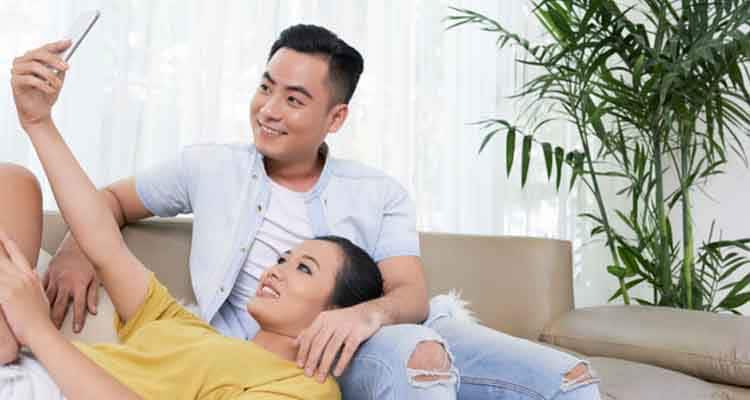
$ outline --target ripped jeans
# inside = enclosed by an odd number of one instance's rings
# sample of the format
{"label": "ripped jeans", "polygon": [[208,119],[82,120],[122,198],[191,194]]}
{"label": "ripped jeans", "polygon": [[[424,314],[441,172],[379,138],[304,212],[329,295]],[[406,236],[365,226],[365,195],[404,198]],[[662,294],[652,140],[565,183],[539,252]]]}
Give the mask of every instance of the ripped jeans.
{"label": "ripped jeans", "polygon": [[[451,302],[449,296],[438,296],[431,301],[429,318],[423,325],[403,324],[384,327],[360,346],[346,371],[338,381],[345,400],[439,400],[448,399],[471,400],[599,400],[598,380],[592,377],[571,381],[565,380],[565,375],[584,361],[562,352],[499,332],[470,321],[459,315],[461,306]],[[227,302],[211,322],[220,332],[233,337],[252,338],[259,328],[245,310],[233,307]],[[451,367],[445,372],[411,370],[407,365],[417,345],[429,341],[439,342],[447,351]],[[421,382],[416,376],[431,376],[436,379]]]}
{"label": "ripped jeans", "polygon": [[[598,400],[600,397],[596,378],[590,377],[575,381],[566,381],[565,375],[584,361],[562,352],[522,339],[507,335],[454,315],[456,308],[446,296],[439,296],[430,301],[430,315],[423,325],[404,324],[385,327],[361,346],[344,375],[339,380],[344,399],[391,400],[454,399],[467,400],[499,399],[508,400]],[[452,362],[451,373],[436,380],[421,382],[413,378],[424,374],[429,371],[415,371],[407,368],[407,363],[417,344],[426,341],[435,341],[444,345]]]}

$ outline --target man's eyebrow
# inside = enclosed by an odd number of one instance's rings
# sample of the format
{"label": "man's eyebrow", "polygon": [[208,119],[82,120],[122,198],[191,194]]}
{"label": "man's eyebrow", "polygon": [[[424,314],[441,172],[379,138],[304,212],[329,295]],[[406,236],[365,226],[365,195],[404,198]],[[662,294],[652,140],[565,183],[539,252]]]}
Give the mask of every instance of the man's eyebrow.
{"label": "man's eyebrow", "polygon": [[302,255],[302,258],[304,258],[308,259],[313,262],[316,266],[319,271],[320,269],[320,265],[316,259],[309,255]]}
{"label": "man's eyebrow", "polygon": [[[314,99],[312,95],[305,87],[298,85],[293,85],[291,86],[285,86],[284,89],[286,90],[298,92],[302,94],[312,100]],[[272,85],[276,85],[276,81],[273,79],[268,71],[263,72],[263,78],[269,81]]]}
{"label": "man's eyebrow", "polygon": [[309,98],[311,100],[313,100],[313,97],[311,93],[306,89],[302,86],[286,86],[285,88],[286,90],[298,92]]}
{"label": "man's eyebrow", "polygon": [[270,81],[270,83],[275,85],[276,83],[276,82],[271,76],[268,71],[265,71],[263,74],[263,78],[269,81]]}

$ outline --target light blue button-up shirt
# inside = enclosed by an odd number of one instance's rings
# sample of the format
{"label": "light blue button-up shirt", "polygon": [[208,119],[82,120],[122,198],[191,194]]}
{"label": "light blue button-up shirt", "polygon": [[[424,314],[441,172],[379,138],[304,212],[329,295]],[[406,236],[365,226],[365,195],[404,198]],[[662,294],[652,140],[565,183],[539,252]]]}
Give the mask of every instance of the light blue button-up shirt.
{"label": "light blue button-up shirt", "polygon": [[[136,190],[144,206],[155,215],[164,217],[193,213],[192,247],[189,261],[193,288],[203,318],[210,322],[230,293],[261,223],[270,198],[269,178],[266,174],[262,156],[253,145],[231,144],[208,144],[188,146],[176,158],[136,175]],[[356,162],[329,157],[325,146],[326,164],[318,181],[305,200],[314,235],[337,235],[347,238],[368,252],[377,262],[393,256],[419,255],[419,246],[414,206],[404,188],[393,179],[379,171]]]}

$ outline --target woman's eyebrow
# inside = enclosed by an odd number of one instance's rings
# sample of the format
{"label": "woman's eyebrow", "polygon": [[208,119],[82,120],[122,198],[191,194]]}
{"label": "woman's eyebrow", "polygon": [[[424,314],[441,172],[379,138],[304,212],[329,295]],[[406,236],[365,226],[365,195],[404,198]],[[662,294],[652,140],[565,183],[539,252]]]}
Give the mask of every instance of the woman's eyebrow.
{"label": "woman's eyebrow", "polygon": [[302,258],[304,258],[308,259],[313,262],[316,266],[319,271],[320,269],[320,265],[316,259],[309,255],[304,254],[303,256],[302,254]]}

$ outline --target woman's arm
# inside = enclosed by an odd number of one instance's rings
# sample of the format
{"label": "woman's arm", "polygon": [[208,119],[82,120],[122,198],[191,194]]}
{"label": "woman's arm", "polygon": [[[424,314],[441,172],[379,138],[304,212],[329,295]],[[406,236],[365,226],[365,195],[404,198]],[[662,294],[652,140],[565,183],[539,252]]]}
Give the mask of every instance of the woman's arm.
{"label": "woman's arm", "polygon": [[0,229],[0,247],[5,251],[0,256],[0,303],[16,338],[24,345],[29,347],[48,372],[68,399],[137,399],[138,396],[97,365],[87,358],[65,338],[56,328],[49,317],[49,304],[38,277],[31,267],[17,244]]}
{"label": "woman's arm", "polygon": [[53,122],[49,120],[46,124],[37,125],[27,130],[29,136],[49,180],[62,215],[80,247],[95,266],[119,316],[123,321],[127,321],[135,314],[145,299],[148,287],[147,274],[145,267],[128,249],[117,224],[110,210],[67,146]]}
{"label": "woman's arm", "polygon": [[95,400],[104,399],[130,400],[141,399],[138,395],[117,380],[83,354],[62,335],[49,320],[48,327],[36,332],[29,340],[28,346],[45,368],[64,394],[67,399]]}
{"label": "woman's arm", "polygon": [[[58,55],[72,44],[69,40],[49,44],[28,52],[14,60],[11,72],[11,85],[20,123],[30,138],[44,168],[63,216],[82,250],[97,268],[100,277],[121,319],[128,320],[136,311],[144,300],[147,292],[147,275],[144,267],[127,248],[112,214],[103,200],[97,195],[94,187],[64,142],[51,117],[51,110],[61,91],[68,66]],[[50,67],[56,68],[60,73],[54,73]]]}

